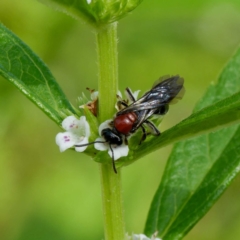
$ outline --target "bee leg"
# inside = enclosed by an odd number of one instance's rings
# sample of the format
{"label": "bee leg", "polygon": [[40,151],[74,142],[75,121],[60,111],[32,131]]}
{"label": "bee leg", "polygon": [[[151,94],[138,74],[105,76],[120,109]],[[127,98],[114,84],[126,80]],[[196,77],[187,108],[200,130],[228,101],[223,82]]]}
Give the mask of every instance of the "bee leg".
{"label": "bee leg", "polygon": [[139,143],[140,146],[141,144],[146,138],[147,134],[145,129],[141,124],[140,128],[141,127],[143,134]]}
{"label": "bee leg", "polygon": [[127,97],[130,101],[135,102],[136,100],[131,91],[129,88],[126,88],[125,90]]}
{"label": "bee leg", "polygon": [[112,129],[114,126],[114,124],[113,121],[109,122],[108,126],[109,125]]}
{"label": "bee leg", "polygon": [[146,119],[144,123],[147,124],[147,125],[151,131],[152,134],[156,136],[159,136],[161,133],[160,132],[155,125],[151,122],[147,120]]}
{"label": "bee leg", "polygon": [[128,105],[124,100],[118,100],[117,103],[117,107],[119,111],[129,106]]}
{"label": "bee leg", "polygon": [[128,140],[126,135],[124,138],[125,145],[128,145]]}
{"label": "bee leg", "polygon": [[168,111],[169,109],[169,105],[165,104],[167,105],[164,105],[157,109],[154,113],[154,114],[161,115],[165,115]]}

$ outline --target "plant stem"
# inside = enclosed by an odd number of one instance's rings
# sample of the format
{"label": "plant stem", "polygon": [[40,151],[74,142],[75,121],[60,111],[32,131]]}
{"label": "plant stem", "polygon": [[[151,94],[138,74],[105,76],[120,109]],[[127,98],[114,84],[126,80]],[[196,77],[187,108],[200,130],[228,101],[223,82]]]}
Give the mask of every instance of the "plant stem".
{"label": "plant stem", "polygon": [[[97,46],[99,70],[99,80],[98,84],[99,96],[99,122],[102,122],[113,117],[115,111],[114,109],[118,84],[117,39],[117,24],[113,23],[100,30],[97,34]],[[119,168],[117,174],[114,173],[110,159],[109,160],[109,164],[100,164],[102,194],[104,222],[105,240],[123,240],[125,235],[123,215],[121,180],[121,173]]]}
{"label": "plant stem", "polygon": [[114,24],[108,25],[97,33],[98,54],[99,74],[98,88],[99,92],[99,118],[100,122],[102,122],[113,117],[115,110],[114,111],[116,100],[116,95],[118,88],[118,63],[117,58],[118,60],[117,51],[117,25],[115,22]]}
{"label": "plant stem", "polygon": [[121,173],[119,168],[117,174],[114,173],[111,164],[100,164],[101,178],[102,194],[103,206],[104,222],[105,240],[123,240],[125,233],[123,214],[122,201],[121,178]]}

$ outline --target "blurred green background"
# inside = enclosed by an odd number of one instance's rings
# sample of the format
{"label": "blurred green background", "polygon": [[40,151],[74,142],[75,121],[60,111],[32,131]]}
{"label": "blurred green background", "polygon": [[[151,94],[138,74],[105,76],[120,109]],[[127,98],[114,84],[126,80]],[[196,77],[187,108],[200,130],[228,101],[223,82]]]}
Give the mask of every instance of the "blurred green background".
{"label": "blurred green background", "polygon": [[[60,240],[103,239],[101,200],[98,165],[84,155],[69,151],[61,153],[55,143],[55,135],[59,132],[59,128],[3,78],[0,78],[0,240]],[[224,65],[235,51],[240,41],[240,0],[194,0],[170,1],[146,0],[135,11],[119,22],[119,86],[122,91],[127,86],[135,90],[139,89],[146,91],[158,77],[167,74],[179,74],[185,78],[186,93],[183,100],[171,107],[161,126],[161,131],[169,128],[190,114],[195,104],[201,97],[210,83],[216,80]],[[87,26],[34,0],[0,0],[0,21],[13,31],[37,53],[47,64],[70,100],[74,105],[78,96],[88,87],[97,89],[97,72],[95,35]],[[123,169],[122,173],[126,228],[129,233],[142,233],[151,200],[160,181],[171,147],[169,146]],[[240,239],[240,178],[239,176],[212,209],[185,238],[197,240]]]}

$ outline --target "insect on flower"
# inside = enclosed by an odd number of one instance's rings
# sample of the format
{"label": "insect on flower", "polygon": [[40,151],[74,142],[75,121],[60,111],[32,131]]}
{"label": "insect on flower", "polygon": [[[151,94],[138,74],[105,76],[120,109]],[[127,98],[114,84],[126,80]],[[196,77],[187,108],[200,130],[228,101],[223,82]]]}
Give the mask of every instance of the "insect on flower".
{"label": "insect on flower", "polygon": [[101,130],[101,135],[105,141],[98,141],[94,143],[108,143],[112,154],[112,158],[113,168],[116,174],[117,172],[115,167],[114,158],[114,153],[112,147],[115,146],[120,146],[124,143],[127,144],[127,137],[134,133],[141,127],[143,134],[141,139],[140,144],[146,139],[147,133],[145,127],[146,126],[149,128],[152,134],[157,136],[160,135],[160,131],[157,128],[149,119],[151,116],[156,115],[160,116],[166,114],[169,108],[169,104],[175,103],[182,98],[185,91],[183,85],[185,80],[177,75],[172,77],[168,76],[162,77],[154,83],[153,87],[140,98],[136,100],[130,89],[126,87],[126,92],[131,102],[129,106],[126,101],[118,101],[118,104],[120,111],[118,111],[112,122],[111,121],[110,126]]}

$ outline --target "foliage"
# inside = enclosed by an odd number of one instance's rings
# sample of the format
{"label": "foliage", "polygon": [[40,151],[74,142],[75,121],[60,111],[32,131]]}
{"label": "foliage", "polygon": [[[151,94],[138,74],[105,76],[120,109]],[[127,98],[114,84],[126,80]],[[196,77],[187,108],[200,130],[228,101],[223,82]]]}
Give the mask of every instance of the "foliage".
{"label": "foliage", "polygon": [[56,81],[47,67],[38,56],[37,56],[30,50],[28,46],[1,24],[0,27],[0,74],[13,84],[25,95],[49,116],[53,120],[60,125],[63,119],[67,116],[75,113],[69,102],[66,98]]}

